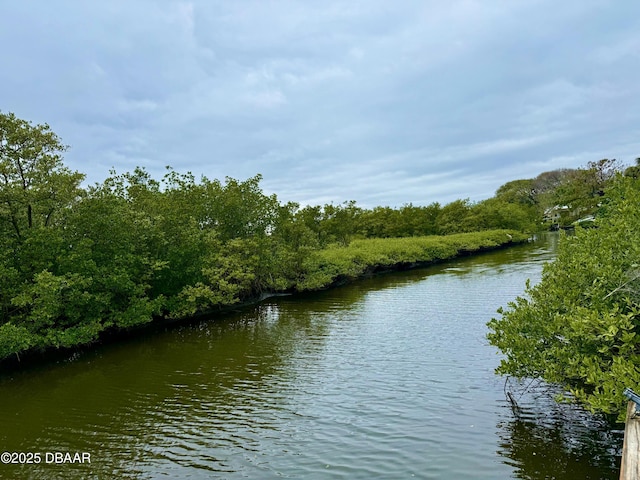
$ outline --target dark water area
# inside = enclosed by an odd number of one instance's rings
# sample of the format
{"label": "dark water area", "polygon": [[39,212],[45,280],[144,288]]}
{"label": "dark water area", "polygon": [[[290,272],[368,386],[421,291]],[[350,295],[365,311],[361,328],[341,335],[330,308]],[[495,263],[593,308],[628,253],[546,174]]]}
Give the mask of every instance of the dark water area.
{"label": "dark water area", "polygon": [[[425,269],[383,275],[340,288],[302,296],[273,298],[222,317],[191,323],[101,347],[68,360],[0,376],[0,451],[41,453],[40,464],[0,464],[0,478],[123,478],[140,479],[173,478],[206,479],[210,478],[399,479],[617,479],[622,433],[572,407],[558,406],[538,388],[517,398],[520,409],[515,413],[504,394],[504,379],[493,374],[500,357],[486,339],[486,322],[496,315],[496,310],[524,292],[525,280],[538,281],[544,262],[553,259],[557,236],[546,236],[534,243],[463,259]],[[54,463],[51,452],[90,454],[91,463]]]}

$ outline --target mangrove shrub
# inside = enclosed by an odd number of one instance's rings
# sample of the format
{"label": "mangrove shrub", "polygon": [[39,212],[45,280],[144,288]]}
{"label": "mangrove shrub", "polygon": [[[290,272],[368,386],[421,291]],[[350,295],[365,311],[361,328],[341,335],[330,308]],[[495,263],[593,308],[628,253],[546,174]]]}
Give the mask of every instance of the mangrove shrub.
{"label": "mangrove shrub", "polygon": [[569,395],[592,411],[623,417],[625,402],[622,392],[627,387],[637,388],[640,384],[640,243],[640,184],[636,180],[619,175],[611,185],[602,201],[596,228],[586,230],[578,229],[574,236],[566,236],[561,240],[556,261],[545,266],[541,281],[535,286],[527,285],[526,296],[520,297],[500,312],[501,318],[490,321],[488,340],[504,354],[498,373],[519,377],[541,378],[565,388]]}

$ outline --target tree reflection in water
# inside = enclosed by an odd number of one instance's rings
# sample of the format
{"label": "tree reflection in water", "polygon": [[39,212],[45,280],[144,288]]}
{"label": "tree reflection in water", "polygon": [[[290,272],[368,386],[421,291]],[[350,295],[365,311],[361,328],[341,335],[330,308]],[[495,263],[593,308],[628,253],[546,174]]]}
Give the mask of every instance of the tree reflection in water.
{"label": "tree reflection in water", "polygon": [[[558,404],[553,397],[558,391],[542,383],[535,382],[523,393],[517,393],[517,389],[511,391],[513,399],[517,401],[517,406],[505,399],[505,419],[498,423],[499,454],[504,457],[504,463],[514,467],[514,478],[535,480],[540,479],[573,480],[580,479],[591,480],[618,479],[624,431],[624,425],[613,424],[602,418],[593,415],[572,404]],[[527,386],[527,381],[520,386]]]}

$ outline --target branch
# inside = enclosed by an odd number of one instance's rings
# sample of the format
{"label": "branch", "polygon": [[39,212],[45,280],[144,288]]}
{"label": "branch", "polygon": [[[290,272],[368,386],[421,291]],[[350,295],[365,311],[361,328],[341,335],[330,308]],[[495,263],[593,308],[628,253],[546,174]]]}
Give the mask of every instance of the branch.
{"label": "branch", "polygon": [[625,282],[605,296],[603,299],[604,300],[611,296],[615,293],[623,289],[625,286],[634,281],[640,279],[640,270],[636,270],[633,274],[630,279]]}

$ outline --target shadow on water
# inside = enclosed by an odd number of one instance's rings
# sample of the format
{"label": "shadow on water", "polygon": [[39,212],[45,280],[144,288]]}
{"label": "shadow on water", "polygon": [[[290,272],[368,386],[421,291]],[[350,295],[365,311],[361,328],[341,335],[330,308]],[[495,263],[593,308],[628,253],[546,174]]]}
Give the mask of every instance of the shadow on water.
{"label": "shadow on water", "polygon": [[[618,479],[625,425],[613,424],[572,404],[557,403],[553,398],[555,393],[560,393],[557,389],[542,382],[534,382],[533,386],[526,380],[527,391],[519,395],[517,409],[505,400],[504,406],[507,413],[497,426],[499,440],[499,449],[497,453],[505,458],[504,462],[514,468],[513,478],[532,480],[553,479],[558,480],[591,479]],[[539,241],[544,245],[544,250],[556,252],[561,233],[543,234]]]}
{"label": "shadow on water", "polygon": [[[561,480],[571,480],[578,479],[593,480],[618,479],[622,444],[624,432],[621,425],[613,425],[573,405],[556,403],[548,391],[535,399],[527,398],[519,406],[518,410],[510,413],[497,426],[499,441],[499,454],[505,458],[504,462],[514,468],[514,478],[532,480],[552,479]],[[510,409],[505,401],[505,410]]]}
{"label": "shadow on water", "polygon": [[216,321],[205,321],[98,348],[71,361],[39,366],[24,372],[14,372],[0,380],[0,410],[5,413],[0,419],[0,451],[43,452],[89,452],[92,458],[91,465],[0,465],[0,478],[154,478],[158,475],[171,477],[177,465],[204,472],[232,472],[228,459],[239,450],[248,455],[272,435],[277,423],[296,414],[289,401],[291,381],[290,358],[306,339],[313,338],[316,349],[326,334],[326,327],[315,317],[283,313],[278,305],[266,303]]}

